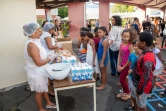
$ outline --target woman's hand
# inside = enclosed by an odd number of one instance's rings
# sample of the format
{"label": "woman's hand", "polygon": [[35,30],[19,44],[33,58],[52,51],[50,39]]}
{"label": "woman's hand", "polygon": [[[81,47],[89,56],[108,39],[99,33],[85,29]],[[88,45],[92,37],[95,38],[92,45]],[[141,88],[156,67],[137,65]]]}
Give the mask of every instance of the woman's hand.
{"label": "woman's hand", "polygon": [[50,54],[49,56],[48,54],[48,58],[52,59],[51,60],[51,62],[55,60],[56,56],[55,54]]}
{"label": "woman's hand", "polygon": [[58,36],[59,35],[58,32],[54,31],[53,34],[54,36]]}
{"label": "woman's hand", "polygon": [[62,44],[60,43],[58,43],[56,44],[58,48],[62,48]]}

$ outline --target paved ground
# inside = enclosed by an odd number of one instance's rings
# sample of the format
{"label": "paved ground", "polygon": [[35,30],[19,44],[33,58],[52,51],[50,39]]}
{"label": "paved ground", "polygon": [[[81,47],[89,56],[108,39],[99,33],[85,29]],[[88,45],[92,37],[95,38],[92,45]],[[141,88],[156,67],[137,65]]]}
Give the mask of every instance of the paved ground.
{"label": "paved ground", "polygon": [[[34,93],[32,93],[29,91],[25,91],[26,85],[24,86],[18,87],[5,92],[1,92],[0,95],[0,111],[37,111],[37,107],[34,98]],[[60,107],[60,111],[93,111],[92,107],[93,105],[93,98],[92,88],[80,88],[76,89],[61,91],[58,93],[59,97]],[[119,79],[118,77],[114,77],[110,76],[110,71],[108,67],[108,74],[107,72],[108,78],[107,76],[108,81],[107,82],[107,86],[106,90],[101,91],[97,91],[97,111],[124,111],[124,106],[130,104],[130,101],[123,101],[119,99],[116,98],[116,94],[118,93],[121,88],[121,87],[116,85],[116,84]],[[153,102],[151,106],[157,107],[158,102]],[[162,54],[165,59],[166,59],[166,52],[162,50]],[[159,110],[157,111],[162,111],[166,110],[166,105],[166,104],[162,104],[162,105],[165,109],[163,110]],[[73,44],[73,49],[77,48],[76,47],[76,44]],[[51,109],[51,111],[56,111],[56,109]],[[148,108],[148,111],[152,111],[153,110]],[[54,98],[51,97],[51,100],[54,101]],[[45,102],[43,99],[43,104],[44,106]],[[75,50],[76,52],[78,51],[76,50]]]}

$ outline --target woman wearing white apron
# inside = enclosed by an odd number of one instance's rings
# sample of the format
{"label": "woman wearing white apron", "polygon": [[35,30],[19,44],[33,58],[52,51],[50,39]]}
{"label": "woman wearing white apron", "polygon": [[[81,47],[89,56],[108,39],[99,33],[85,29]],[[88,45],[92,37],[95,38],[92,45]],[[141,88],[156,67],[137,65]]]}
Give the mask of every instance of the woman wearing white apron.
{"label": "woman wearing white apron", "polygon": [[45,24],[43,28],[43,32],[44,31],[41,36],[40,39],[42,45],[45,49],[48,55],[49,54],[54,53],[54,50],[58,48],[58,47],[55,43],[55,39],[50,36],[53,34],[54,34],[54,24],[50,22],[50,23]]}
{"label": "woman wearing white apron", "polygon": [[[43,28],[43,32],[44,31],[41,36],[40,39],[42,45],[45,49],[47,53],[47,55],[54,54],[55,49],[59,48],[57,47],[59,46],[55,45],[55,39],[50,36],[54,33],[54,24],[50,22],[50,23],[45,24]],[[49,88],[49,94],[50,96],[54,96],[54,93],[52,89],[50,79],[48,84]]]}
{"label": "woman wearing white apron", "polygon": [[40,36],[42,32],[37,23],[31,23],[24,25],[23,28],[25,36],[29,36],[29,37],[25,45],[24,52],[24,57],[26,61],[26,65],[25,69],[27,73],[28,77],[28,83],[31,89],[31,91],[35,91],[36,93],[35,98],[38,108],[39,111],[48,111],[44,109],[42,105],[42,97],[43,95],[46,101],[46,108],[56,108],[55,104],[53,103],[49,100],[48,91],[48,77],[50,77],[48,73],[47,73],[45,69],[50,61],[51,61],[56,58],[53,56],[51,56],[47,57],[47,54],[45,50],[42,46],[40,40]]}

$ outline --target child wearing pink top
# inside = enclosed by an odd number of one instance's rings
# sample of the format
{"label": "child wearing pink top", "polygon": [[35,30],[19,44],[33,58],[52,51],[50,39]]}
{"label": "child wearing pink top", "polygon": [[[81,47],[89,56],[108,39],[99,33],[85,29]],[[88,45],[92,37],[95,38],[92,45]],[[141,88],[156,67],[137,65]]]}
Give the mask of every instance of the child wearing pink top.
{"label": "child wearing pink top", "polygon": [[123,99],[121,100],[126,100],[130,99],[130,92],[128,87],[128,83],[127,83],[126,79],[128,75],[129,65],[127,61],[128,61],[128,58],[130,54],[131,53],[133,52],[133,48],[131,44],[133,40],[137,37],[136,31],[131,29],[124,29],[122,33],[122,44],[120,46],[120,51],[118,57],[118,72],[120,72],[120,82],[122,86],[123,90],[123,92],[118,94],[117,97]]}
{"label": "child wearing pink top", "polygon": [[95,36],[93,39],[95,43],[96,52],[97,52],[100,40],[99,36],[98,35],[98,28],[97,26],[94,30]]}

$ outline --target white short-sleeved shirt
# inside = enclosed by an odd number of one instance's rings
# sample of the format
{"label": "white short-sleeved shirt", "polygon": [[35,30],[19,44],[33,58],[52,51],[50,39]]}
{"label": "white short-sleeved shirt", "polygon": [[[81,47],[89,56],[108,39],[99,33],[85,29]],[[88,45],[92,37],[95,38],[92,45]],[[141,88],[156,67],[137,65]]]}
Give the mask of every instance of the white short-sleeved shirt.
{"label": "white short-sleeved shirt", "polygon": [[51,50],[49,49],[45,40],[45,38],[50,37],[52,40],[52,45],[55,45],[55,40],[52,39],[51,34],[47,32],[43,32],[43,33],[40,38],[41,43],[42,45],[45,49],[48,55],[49,54],[53,52],[55,51],[53,50]]}
{"label": "white short-sleeved shirt", "polygon": [[155,48],[152,49],[152,50],[155,55],[156,61],[156,65],[155,70],[156,70],[162,67],[162,63],[159,59],[157,55],[159,52],[160,54],[160,50],[159,49],[155,47]]}
{"label": "white short-sleeved shirt", "polygon": [[121,35],[123,30],[124,29],[120,26],[112,26],[112,28],[109,34],[109,38],[107,39],[112,40],[113,40],[113,42],[111,46],[110,47],[111,50],[114,51],[118,51],[120,49],[120,45],[122,41]]}

